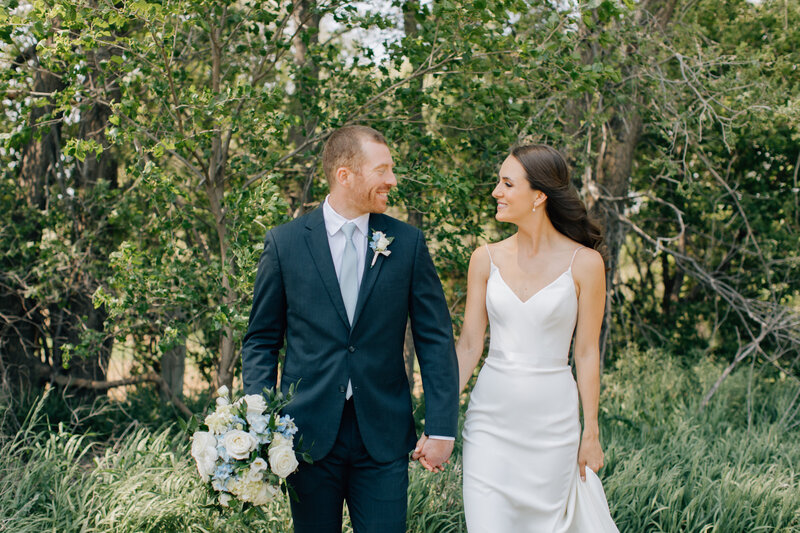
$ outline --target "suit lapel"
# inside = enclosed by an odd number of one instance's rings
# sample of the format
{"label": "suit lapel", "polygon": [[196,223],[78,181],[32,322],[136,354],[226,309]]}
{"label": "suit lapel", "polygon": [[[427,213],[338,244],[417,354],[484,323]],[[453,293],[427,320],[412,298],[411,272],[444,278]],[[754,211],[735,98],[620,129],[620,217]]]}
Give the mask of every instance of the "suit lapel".
{"label": "suit lapel", "polygon": [[369,245],[373,230],[386,232],[385,217],[375,214],[371,214],[369,221],[365,262],[363,278],[360,288],[355,313],[354,311],[353,328],[356,325],[367,300],[383,265],[387,258],[386,256],[379,255],[373,267],[371,266],[374,253]]}
{"label": "suit lapel", "polygon": [[349,328],[350,326],[333,263],[321,206],[308,215],[308,221],[306,225],[307,231],[305,236],[308,247],[313,260],[335,309],[344,323]]}

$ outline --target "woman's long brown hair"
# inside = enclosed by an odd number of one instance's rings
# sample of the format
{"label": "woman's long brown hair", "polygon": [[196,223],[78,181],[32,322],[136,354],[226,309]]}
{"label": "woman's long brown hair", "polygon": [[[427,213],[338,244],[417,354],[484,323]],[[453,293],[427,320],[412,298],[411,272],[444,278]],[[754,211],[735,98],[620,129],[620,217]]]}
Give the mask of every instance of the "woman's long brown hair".
{"label": "woman's long brown hair", "polygon": [[546,212],[553,226],[561,233],[585,246],[595,249],[607,260],[602,230],[600,225],[590,216],[584,204],[569,179],[569,170],[565,160],[558,151],[547,145],[535,144],[515,147],[511,153],[525,169],[527,179],[532,189],[543,191],[547,195]]}

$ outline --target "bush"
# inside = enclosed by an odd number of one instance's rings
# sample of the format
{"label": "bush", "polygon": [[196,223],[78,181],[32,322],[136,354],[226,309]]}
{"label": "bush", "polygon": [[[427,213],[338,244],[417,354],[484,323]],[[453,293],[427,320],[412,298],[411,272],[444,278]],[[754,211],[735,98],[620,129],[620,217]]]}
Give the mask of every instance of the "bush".
{"label": "bush", "polygon": [[768,376],[751,376],[747,371],[735,373],[727,379],[704,411],[699,410],[700,400],[722,371],[722,366],[705,361],[690,368],[683,367],[677,359],[657,350],[642,351],[631,347],[620,356],[613,370],[604,377],[605,389],[602,396],[602,439],[606,452],[606,466],[602,474],[611,511],[621,531],[639,532],[654,531],[683,532],[800,531],[800,477],[793,465],[800,464],[800,449],[797,445],[797,431],[788,430],[781,417],[795,393],[794,387]]}
{"label": "bush", "polygon": [[[625,350],[605,377],[601,405],[601,438],[606,451],[606,465],[601,474],[612,514],[622,532],[800,532],[800,478],[794,466],[800,463],[797,429],[788,429],[782,417],[797,390],[774,376],[738,372],[728,378],[704,412],[698,411],[699,401],[722,368],[707,362],[688,367],[661,351]],[[254,512],[246,516],[221,514],[212,506],[189,455],[189,438],[173,424],[147,428],[132,422],[111,438],[75,431],[77,427],[47,419],[54,400],[46,395],[36,402],[18,431],[0,441],[0,530],[19,532],[146,532],[209,531],[222,532],[248,530],[284,532],[292,528],[287,500],[276,501],[266,513]],[[413,533],[453,533],[466,531],[462,507],[460,458],[457,453],[444,473],[432,476],[415,463],[410,466],[408,530]],[[77,418],[92,421],[100,415],[88,412]],[[124,419],[126,415],[104,413],[103,417]]]}

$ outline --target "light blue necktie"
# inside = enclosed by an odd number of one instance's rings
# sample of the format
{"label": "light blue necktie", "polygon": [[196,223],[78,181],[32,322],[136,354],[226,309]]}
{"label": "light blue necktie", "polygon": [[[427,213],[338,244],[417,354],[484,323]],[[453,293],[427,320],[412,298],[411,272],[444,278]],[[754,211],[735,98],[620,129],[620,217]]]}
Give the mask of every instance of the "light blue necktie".
{"label": "light blue necktie", "polygon": [[341,228],[346,238],[346,242],[340,269],[339,283],[342,297],[350,323],[352,324],[358,296],[358,278],[357,251],[352,239],[356,226],[353,222],[348,222]]}

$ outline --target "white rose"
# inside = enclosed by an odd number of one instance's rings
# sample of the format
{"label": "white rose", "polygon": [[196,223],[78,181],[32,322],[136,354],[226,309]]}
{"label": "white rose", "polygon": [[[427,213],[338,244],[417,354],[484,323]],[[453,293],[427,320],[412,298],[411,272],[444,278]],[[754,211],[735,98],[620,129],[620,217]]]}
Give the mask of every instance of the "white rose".
{"label": "white rose", "polygon": [[245,475],[246,482],[258,482],[264,480],[264,472],[250,468]]}
{"label": "white rose", "polygon": [[247,414],[250,415],[255,414],[260,415],[266,410],[267,406],[266,402],[263,396],[259,394],[244,395],[244,399],[247,404]]}
{"label": "white rose", "polygon": [[228,403],[228,404],[223,405],[216,408],[215,412],[225,415],[230,416],[234,416],[235,412],[234,406]]}
{"label": "white rose", "polygon": [[221,396],[216,398],[216,405],[219,407],[227,406],[230,403],[227,397],[226,397]]}
{"label": "white rose", "polygon": [[216,439],[211,433],[199,431],[194,433],[191,451],[191,455],[195,458],[199,473],[204,482],[208,482],[210,475],[214,473],[218,456],[216,448]]}
{"label": "white rose", "polygon": [[252,451],[256,448],[258,442],[253,436],[246,432],[239,430],[233,430],[226,433],[223,437],[223,445],[226,449],[228,453],[232,458],[242,460],[247,459]]}
{"label": "white rose", "polygon": [[391,243],[388,238],[384,235],[381,235],[378,241],[376,246],[378,250],[386,250],[386,249]]}
{"label": "white rose", "polygon": [[218,434],[224,433],[232,421],[232,416],[222,410],[219,409],[205,417],[204,422],[211,432]]}
{"label": "white rose", "polygon": [[296,470],[299,464],[294,453],[291,440],[287,439],[280,435],[276,434],[275,438],[270,446],[268,451],[269,463],[273,473],[281,478],[285,478]]}
{"label": "white rose", "polygon": [[230,492],[234,495],[239,499],[244,501],[248,501],[247,495],[248,491],[249,485],[242,477],[237,477],[232,479],[228,486]]}
{"label": "white rose", "polygon": [[270,484],[262,481],[250,481],[245,478],[237,478],[231,485],[231,490],[240,500],[253,503],[254,505],[265,506],[278,493],[278,489]]}
{"label": "white rose", "polygon": [[227,397],[229,394],[229,390],[227,386],[223,385],[221,387],[217,389],[217,392],[218,396],[223,397]]}
{"label": "white rose", "polygon": [[266,471],[268,468],[268,463],[261,457],[257,457],[250,465],[250,470],[258,472],[262,471]]}

